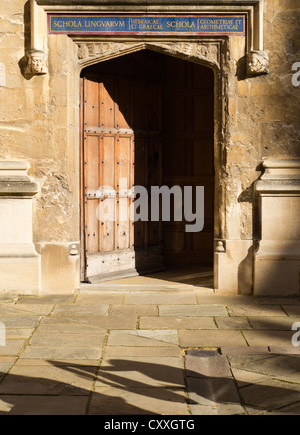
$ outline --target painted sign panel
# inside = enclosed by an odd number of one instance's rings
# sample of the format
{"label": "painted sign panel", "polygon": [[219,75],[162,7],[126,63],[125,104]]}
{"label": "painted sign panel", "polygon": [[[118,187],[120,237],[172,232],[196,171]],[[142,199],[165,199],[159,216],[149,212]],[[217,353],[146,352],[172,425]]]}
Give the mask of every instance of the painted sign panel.
{"label": "painted sign panel", "polygon": [[48,30],[50,34],[84,34],[89,35],[93,34],[102,35],[150,35],[157,34],[170,35],[174,34],[193,35],[245,35],[246,19],[246,15],[150,15],[109,15],[81,14],[73,15],[65,14],[61,15],[55,14],[48,14]]}

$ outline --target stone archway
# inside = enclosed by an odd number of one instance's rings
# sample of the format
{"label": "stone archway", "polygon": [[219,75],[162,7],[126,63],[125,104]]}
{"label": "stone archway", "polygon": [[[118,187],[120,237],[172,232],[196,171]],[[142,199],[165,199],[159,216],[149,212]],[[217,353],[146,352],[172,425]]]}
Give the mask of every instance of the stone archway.
{"label": "stone archway", "polygon": [[[215,101],[214,118],[215,131],[214,138],[215,146],[214,155],[216,180],[215,205],[215,226],[214,233],[216,238],[220,238],[222,231],[222,222],[220,208],[222,193],[220,187],[222,184],[220,181],[222,177],[221,160],[222,150],[218,147],[222,142],[220,138],[222,129],[222,118],[221,114],[224,109],[223,104],[224,100],[219,97],[224,84],[221,72],[221,65],[224,60],[223,51],[224,53],[224,41],[215,42],[210,41],[202,42],[178,42],[124,43],[115,42],[109,43],[105,42],[101,43],[94,42],[78,43],[78,54],[80,69],[82,70],[87,67],[145,50],[149,50],[197,64],[207,67],[214,71],[215,81],[214,97]],[[218,246],[221,244],[216,242]]]}

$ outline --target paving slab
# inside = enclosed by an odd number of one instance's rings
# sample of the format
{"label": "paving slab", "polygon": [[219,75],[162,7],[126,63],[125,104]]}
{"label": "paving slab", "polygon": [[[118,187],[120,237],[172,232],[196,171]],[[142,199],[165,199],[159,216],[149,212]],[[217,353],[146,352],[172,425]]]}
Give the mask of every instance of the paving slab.
{"label": "paving slab", "polygon": [[300,305],[298,304],[296,305],[282,305],[282,309],[289,315],[287,316],[293,317],[297,317],[299,320],[300,322]]}
{"label": "paving slab", "polygon": [[52,313],[52,317],[66,317],[71,318],[77,316],[106,316],[108,313],[109,305],[104,305],[98,304],[100,305],[60,305],[56,306]]}
{"label": "paving slab", "polygon": [[261,354],[265,355],[270,353],[270,350],[268,346],[253,346],[249,347],[243,346],[233,346],[227,345],[229,346],[221,346],[219,350],[224,355],[230,356],[237,355],[254,355]]}
{"label": "paving slab", "polygon": [[143,305],[147,304],[154,305],[161,305],[165,304],[172,305],[186,305],[190,304],[193,305],[198,304],[194,293],[175,294],[133,294],[125,295],[124,304],[127,305]]}
{"label": "paving slab", "polygon": [[243,387],[247,385],[251,385],[259,383],[266,380],[270,379],[270,376],[264,375],[260,373],[257,373],[250,371],[240,369],[232,368],[232,372],[235,379],[238,387]]}
{"label": "paving slab", "polygon": [[44,304],[32,304],[16,303],[18,304],[14,305],[14,310],[20,315],[34,315],[32,314],[41,315],[46,315],[50,314],[54,307],[54,304]]}
{"label": "paving slab", "polygon": [[90,415],[180,415],[189,415],[186,394],[184,389],[162,388],[144,388],[116,389],[112,387],[97,387],[93,393],[88,413]]}
{"label": "paving slab", "polygon": [[26,340],[22,339],[8,339],[10,338],[6,339],[6,345],[4,346],[0,346],[0,356],[14,356],[19,354],[24,346],[26,342]]}
{"label": "paving slab", "polygon": [[31,304],[35,305],[39,304],[44,305],[65,304],[71,303],[75,297],[75,295],[73,294],[60,295],[58,294],[49,294],[51,295],[31,296],[21,296],[18,301],[18,303],[23,304]]}
{"label": "paving slab", "polygon": [[127,346],[148,347],[146,346],[155,347],[163,347],[178,346],[178,340],[177,331],[173,330],[159,330],[153,331],[145,330],[141,330],[133,331],[127,330],[121,331],[111,331],[108,339],[107,346]]}
{"label": "paving slab", "polygon": [[244,330],[243,333],[247,342],[250,346],[288,346],[293,347],[292,342],[293,331],[280,331],[276,330],[260,331],[248,331]]}
{"label": "paving slab", "polygon": [[156,305],[113,305],[110,310],[110,315],[122,315],[126,316],[134,314],[134,315],[139,316],[158,316],[158,306]]}
{"label": "paving slab", "polygon": [[243,305],[245,306],[237,305],[228,305],[227,309],[230,316],[240,316],[244,317],[259,316],[269,317],[281,316],[285,316],[286,314],[283,309],[279,306],[269,305],[255,305],[257,306],[249,305]]}
{"label": "paving slab", "polygon": [[84,334],[90,334],[105,333],[105,329],[101,328],[100,326],[96,326],[82,323],[66,323],[59,319],[48,318],[44,318],[41,322],[37,329],[37,332],[52,333],[60,332],[62,333],[79,334],[77,333]]}
{"label": "paving slab", "polygon": [[256,359],[252,359],[246,358],[244,362],[240,363],[240,367],[244,368],[248,371],[255,373],[263,374],[272,377],[281,377],[288,376],[294,374],[300,373],[300,359],[291,356],[281,355],[266,355],[266,357],[261,357]]}
{"label": "paving slab", "polygon": [[300,415],[300,403],[299,402],[280,408],[280,414],[278,415]]}
{"label": "paving slab", "polygon": [[258,303],[258,300],[252,297],[245,296],[239,295],[233,296],[235,295],[220,295],[216,294],[208,295],[203,295],[201,290],[195,289],[195,293],[197,298],[198,304],[202,305],[219,304],[227,306],[227,305],[248,306],[252,306],[256,307]]}
{"label": "paving slab", "polygon": [[33,359],[31,358],[54,360],[66,360],[70,359],[81,360],[91,360],[100,359],[102,354],[102,348],[97,347],[93,348],[89,347],[63,347],[31,346],[27,346],[23,353],[21,354],[20,358]]}
{"label": "paving slab", "polygon": [[34,396],[4,395],[0,397],[0,415],[85,415],[88,400],[88,396],[50,396],[46,395]]}
{"label": "paving slab", "polygon": [[226,316],[228,317],[217,317],[215,318],[215,322],[217,326],[219,329],[232,330],[243,330],[252,329],[252,328],[247,317],[230,317]]}
{"label": "paving slab", "polygon": [[175,346],[171,347],[160,347],[162,346],[156,347],[150,346],[146,347],[140,346],[136,347],[120,346],[105,346],[105,357],[135,357],[143,356],[164,357],[179,357],[183,354],[180,348]]}
{"label": "paving slab", "polygon": [[217,330],[203,331],[194,330],[192,331],[178,331],[180,346],[184,348],[187,347],[199,347],[203,348],[207,347],[209,348],[213,347],[216,348],[227,345],[234,346],[242,346],[247,347],[247,344],[243,336],[240,331]]}
{"label": "paving slab", "polygon": [[246,406],[253,406],[264,411],[273,411],[300,401],[300,385],[274,380],[268,380],[260,383],[251,385],[240,389],[240,393],[242,397],[243,401]]}
{"label": "paving slab", "polygon": [[122,304],[124,299],[124,297],[121,293],[120,295],[112,294],[108,293],[108,294],[95,295],[95,294],[91,295],[87,294],[79,294],[76,298],[74,302],[75,305],[98,305],[100,304],[107,305],[114,304],[112,305]]}
{"label": "paving slab", "polygon": [[203,415],[207,416],[212,415],[220,415],[224,416],[231,415],[245,415],[246,413],[245,408],[238,404],[214,404],[209,406],[205,405],[192,405],[194,404],[190,405],[191,414],[194,415]]}
{"label": "paving slab", "polygon": [[[17,309],[15,305],[12,306],[2,305],[0,307],[0,319],[4,318],[2,317],[13,316],[32,316],[33,313],[28,310],[23,310]],[[43,310],[43,306],[41,309]]]}
{"label": "paving slab", "polygon": [[102,328],[114,330],[113,329],[119,330],[121,329],[125,329],[129,330],[130,329],[135,330],[137,327],[137,314],[123,315],[124,314],[118,315],[111,314],[106,317],[98,317],[100,318],[94,317],[96,316],[90,318],[90,324],[97,325]]}
{"label": "paving slab", "polygon": [[246,354],[237,354],[227,355],[227,357],[232,367],[241,368],[245,368],[248,366],[249,362],[255,361],[259,362],[264,360],[268,358],[271,359],[273,358],[273,355],[268,352],[264,352],[266,353]]}
{"label": "paving slab", "polygon": [[279,316],[275,318],[269,317],[265,317],[259,316],[261,317],[248,317],[248,319],[251,325],[255,330],[276,331],[291,331],[294,320],[288,317],[279,317]]}
{"label": "paving slab", "polygon": [[219,404],[225,404],[240,405],[240,399],[234,379],[224,379],[220,378],[218,379],[212,378],[202,379],[189,377],[187,380],[189,396],[190,400],[194,405],[196,404],[210,406],[215,406]]}
{"label": "paving slab", "polygon": [[216,323],[213,318],[209,317],[147,317],[141,316],[139,325],[141,329],[165,329],[188,330],[217,329]]}
{"label": "paving slab", "polygon": [[286,345],[288,346],[281,346],[271,345],[269,348],[271,353],[275,354],[279,354],[294,355],[300,356],[300,347],[290,346],[290,344]]}
{"label": "paving slab", "polygon": [[32,334],[34,330],[33,328],[31,329],[22,329],[6,328],[6,338],[17,339],[26,339],[28,340]]}
{"label": "paving slab", "polygon": [[58,367],[63,366],[70,370],[75,372],[75,371],[79,374],[84,375],[85,371],[93,367],[97,368],[100,365],[99,360],[79,360],[81,359],[75,360],[69,359],[61,360],[37,359],[28,359],[24,358],[22,359],[20,358],[16,360],[15,366],[43,366]]}
{"label": "paving slab", "polygon": [[189,377],[200,378],[204,379],[211,378],[232,378],[232,375],[228,361],[226,357],[222,355],[217,351],[193,350],[187,350],[185,358],[185,362],[186,376]]}
{"label": "paving slab", "polygon": [[292,306],[299,305],[300,307],[300,299],[299,297],[285,298],[268,298],[260,297],[262,298],[257,298],[257,303],[263,305],[294,305]]}
{"label": "paving slab", "polygon": [[0,304],[14,304],[19,300],[19,296],[14,295],[9,293],[5,294],[2,293],[0,297]]}
{"label": "paving slab", "polygon": [[20,315],[8,315],[4,316],[0,316],[0,322],[4,324],[6,328],[19,329],[35,328],[35,327],[41,319],[41,316],[37,316],[27,315],[26,316]]}
{"label": "paving slab", "polygon": [[[112,314],[100,315],[91,313],[90,315],[86,314],[55,315],[55,317],[51,317],[54,322],[55,318],[58,324],[63,322],[71,324],[77,323],[86,326],[92,326],[97,327],[100,329],[136,329],[137,325],[137,314],[127,314],[116,315]],[[44,325],[47,322],[43,322]]]}
{"label": "paving slab", "polygon": [[[2,357],[0,355],[0,377],[4,377],[2,376],[5,375],[14,364],[15,362],[15,358],[10,358],[12,357],[6,358],[8,357]],[[4,358],[5,358],[7,359],[5,360]]]}
{"label": "paving slab", "polygon": [[226,308],[222,305],[210,305],[159,305],[159,316],[168,316],[175,317],[173,316],[186,317],[211,317],[224,316],[228,315]]}
{"label": "paving slab", "polygon": [[15,395],[56,395],[73,396],[77,395],[84,396],[88,396],[90,392],[94,378],[95,372],[97,368],[93,366],[84,365],[60,365],[56,367],[51,365],[43,366],[29,366],[19,365],[13,367],[0,386],[0,395],[12,394]]}
{"label": "paving slab", "polygon": [[92,334],[79,334],[57,333],[52,332],[48,333],[36,332],[30,340],[29,343],[32,346],[36,346],[73,347],[102,347],[104,342],[105,335],[104,333]]}
{"label": "paving slab", "polygon": [[135,356],[134,358],[130,357],[111,358],[104,358],[97,376],[96,387],[102,387],[115,385],[119,388],[150,388],[154,387],[185,388],[185,382],[182,357],[174,358],[175,357],[151,356]]}

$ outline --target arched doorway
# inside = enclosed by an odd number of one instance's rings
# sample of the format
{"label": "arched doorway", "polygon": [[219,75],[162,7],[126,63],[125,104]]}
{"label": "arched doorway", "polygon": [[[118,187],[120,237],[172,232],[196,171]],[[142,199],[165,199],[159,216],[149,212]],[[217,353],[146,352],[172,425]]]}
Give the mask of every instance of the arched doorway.
{"label": "arched doorway", "polygon": [[[159,271],[169,267],[213,267],[214,213],[214,72],[207,67],[148,50],[147,49],[88,67],[81,72],[82,94],[82,239],[84,247],[82,277],[85,281],[96,282],[137,273],[142,274]],[[164,219],[161,205],[158,217],[153,218],[153,186],[180,187],[182,202],[178,196],[176,202],[170,200],[170,219]],[[187,192],[192,192],[189,216],[197,216],[197,186],[203,186],[205,201],[203,230],[195,232],[186,232],[187,225],[192,223],[184,208],[188,201]],[[141,208],[145,203],[141,202],[136,211],[140,218],[147,212],[148,219],[136,221],[119,218],[123,211],[133,206],[134,199],[130,193],[132,186],[139,186],[147,190],[147,207]],[[184,219],[178,219],[178,206]],[[113,218],[107,219],[107,211]]]}

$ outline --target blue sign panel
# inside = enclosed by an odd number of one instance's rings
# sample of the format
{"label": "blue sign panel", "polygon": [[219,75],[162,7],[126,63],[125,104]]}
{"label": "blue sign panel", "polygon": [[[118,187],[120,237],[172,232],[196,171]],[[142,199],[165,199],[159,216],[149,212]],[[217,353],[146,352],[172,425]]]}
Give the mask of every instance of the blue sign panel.
{"label": "blue sign panel", "polygon": [[140,15],[113,15],[109,16],[103,15],[86,15],[82,14],[74,15],[68,15],[48,14],[48,29],[50,34],[84,34],[88,35],[92,34],[105,35],[137,35],[141,34],[146,35],[160,34],[169,35],[175,34],[194,35],[245,35],[246,19],[246,15],[154,15],[150,16]]}

